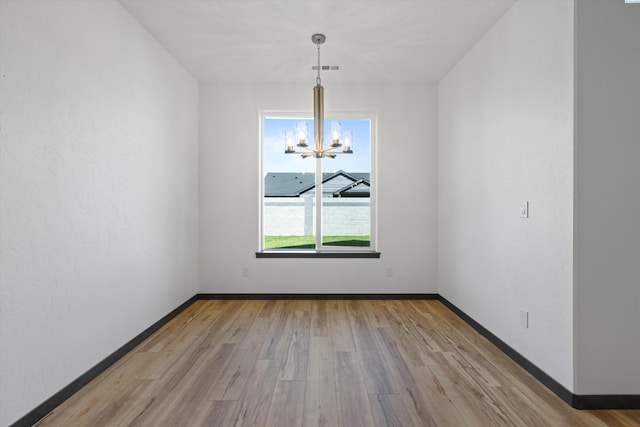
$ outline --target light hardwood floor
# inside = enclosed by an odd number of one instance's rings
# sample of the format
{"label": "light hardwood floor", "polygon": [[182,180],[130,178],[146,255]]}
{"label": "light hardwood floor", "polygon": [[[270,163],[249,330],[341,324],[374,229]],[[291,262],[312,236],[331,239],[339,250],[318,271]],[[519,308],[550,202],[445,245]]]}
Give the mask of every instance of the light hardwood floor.
{"label": "light hardwood floor", "polygon": [[43,419],[38,426],[279,426],[470,426],[640,426],[640,411],[576,411],[563,402],[439,302],[418,300],[350,301],[305,300],[301,301],[224,301],[202,300],[196,302]]}

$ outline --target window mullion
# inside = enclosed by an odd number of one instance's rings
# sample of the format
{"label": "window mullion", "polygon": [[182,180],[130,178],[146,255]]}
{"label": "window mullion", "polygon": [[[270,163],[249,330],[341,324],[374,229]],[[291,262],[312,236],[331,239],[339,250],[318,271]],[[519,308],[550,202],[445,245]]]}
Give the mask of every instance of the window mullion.
{"label": "window mullion", "polygon": [[316,249],[320,249],[322,246],[322,208],[323,196],[322,183],[323,179],[322,172],[322,158],[316,158],[315,179],[315,187],[316,209],[315,213],[316,219],[315,233],[316,237],[315,241]]}

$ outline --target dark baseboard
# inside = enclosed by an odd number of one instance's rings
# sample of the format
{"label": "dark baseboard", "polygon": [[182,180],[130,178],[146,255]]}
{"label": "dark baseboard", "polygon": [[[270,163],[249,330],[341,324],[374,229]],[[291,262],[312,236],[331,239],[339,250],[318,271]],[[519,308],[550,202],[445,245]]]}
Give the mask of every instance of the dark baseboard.
{"label": "dark baseboard", "polygon": [[576,409],[587,410],[640,410],[640,395],[573,395],[571,406]]}
{"label": "dark baseboard", "polygon": [[27,427],[33,425],[95,378],[163,326],[198,299],[196,295],[191,298],[169,313],[112,353],[65,387],[11,425],[11,427]]}
{"label": "dark baseboard", "polygon": [[605,409],[640,409],[640,395],[577,395],[572,393],[563,386],[507,344],[445,298],[438,294],[438,299],[447,307],[479,333],[554,393],[573,408],[586,410]]}
{"label": "dark baseboard", "polygon": [[640,409],[640,395],[577,395],[573,394],[547,374],[476,321],[439,294],[430,293],[425,294],[240,294],[197,294],[192,297],[121,347],[44,402],[11,425],[11,427],[27,427],[33,425],[95,378],[122,357],[188,307],[197,300],[352,300],[383,300],[387,299],[410,300],[438,300],[543,384],[569,405],[577,409]]}
{"label": "dark baseboard", "polygon": [[435,300],[439,298],[438,294],[431,293],[427,294],[333,294],[300,294],[284,293],[280,294],[264,293],[242,293],[240,294],[232,293],[198,294],[197,298],[201,300],[393,300]]}

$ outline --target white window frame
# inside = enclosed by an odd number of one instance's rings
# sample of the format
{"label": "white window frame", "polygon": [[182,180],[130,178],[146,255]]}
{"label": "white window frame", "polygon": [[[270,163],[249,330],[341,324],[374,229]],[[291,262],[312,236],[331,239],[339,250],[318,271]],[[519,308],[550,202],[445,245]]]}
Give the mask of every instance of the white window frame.
{"label": "white window frame", "polygon": [[[348,112],[325,112],[325,120],[370,120],[370,198],[370,247],[326,246],[322,245],[322,184],[323,176],[321,164],[324,160],[330,162],[334,159],[328,158],[307,159],[303,161],[316,161],[315,176],[315,240],[316,244],[314,249],[264,249],[264,242],[264,146],[264,120],[269,118],[286,119],[303,119],[310,120],[314,117],[312,111],[286,111],[264,110],[259,113],[259,232],[258,241],[259,253],[272,252],[329,253],[369,253],[377,251],[377,188],[377,113],[356,111]],[[357,152],[357,142],[353,149]],[[283,143],[283,156],[284,152],[284,141]]]}

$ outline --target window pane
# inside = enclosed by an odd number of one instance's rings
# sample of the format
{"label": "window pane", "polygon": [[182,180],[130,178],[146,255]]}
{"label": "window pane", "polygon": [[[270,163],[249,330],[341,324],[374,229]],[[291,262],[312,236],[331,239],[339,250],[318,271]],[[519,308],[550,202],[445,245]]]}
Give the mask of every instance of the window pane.
{"label": "window pane", "polygon": [[[263,218],[262,227],[263,249],[316,249],[347,246],[371,248],[371,131],[372,121],[367,119],[326,120],[324,124],[325,134],[324,148],[334,147],[335,159],[328,156],[318,159],[311,155],[304,158],[299,153],[309,154],[314,146],[314,125],[311,118],[264,117],[263,122],[263,165],[264,181],[262,205]],[[321,206],[316,206],[316,198],[320,198]],[[319,233],[323,234],[320,239],[315,236]],[[316,222],[319,215],[321,223]]]}
{"label": "window pane", "polygon": [[[322,245],[328,247],[348,246],[363,247],[370,247],[371,213],[370,195],[371,191],[370,120],[339,120],[340,126],[336,126],[337,121],[328,121],[324,128],[329,130],[324,146],[341,143],[335,150],[338,154],[334,159],[328,158],[323,159],[322,214]],[[341,154],[345,149],[352,154]]]}
{"label": "window pane", "polygon": [[295,132],[298,124],[305,123],[308,127],[309,135],[313,135],[313,120],[278,118],[265,118],[263,125],[263,169],[264,173],[263,224],[264,249],[274,249],[279,248],[296,249],[315,248],[315,162],[311,159],[302,159],[299,155],[285,154],[287,132]]}

